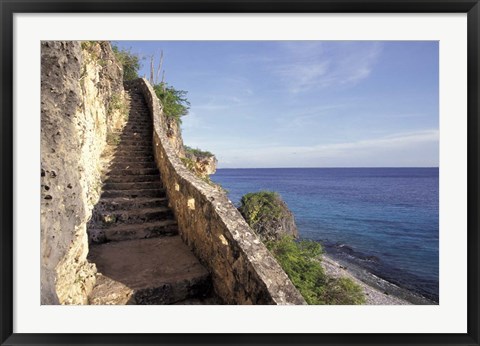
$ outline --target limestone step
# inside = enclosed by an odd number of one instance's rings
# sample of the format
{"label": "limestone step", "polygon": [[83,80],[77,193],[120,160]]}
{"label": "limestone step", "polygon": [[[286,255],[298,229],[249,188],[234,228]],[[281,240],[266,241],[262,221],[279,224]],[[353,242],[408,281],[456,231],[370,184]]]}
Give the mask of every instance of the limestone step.
{"label": "limestone step", "polygon": [[151,134],[150,136],[149,134],[148,138],[137,138],[137,139],[129,136],[127,137],[122,137],[119,142],[117,146],[117,149],[125,149],[126,147],[132,149],[140,147],[140,149],[144,150],[146,153],[147,151],[151,152],[152,144]]}
{"label": "limestone step", "polygon": [[150,169],[125,169],[127,170],[121,169],[113,169],[109,171],[105,172],[107,176],[114,176],[135,175],[152,175],[159,174],[157,168],[151,169],[153,168],[148,168]]}
{"label": "limestone step", "polygon": [[152,141],[152,131],[149,131],[144,133],[140,133],[137,131],[133,132],[128,132],[120,135],[119,138],[120,139],[119,143],[122,144],[129,144],[134,141],[137,142],[141,142],[144,144],[150,144]]}
{"label": "limestone step", "polygon": [[168,200],[166,197],[158,198],[134,198],[118,197],[116,198],[104,198],[100,199],[99,204],[99,209],[107,211],[123,210],[128,209],[153,208],[164,207],[168,205]]}
{"label": "limestone step", "polygon": [[153,148],[152,143],[144,144],[146,143],[138,143],[134,144],[128,143],[121,143],[123,144],[119,144],[116,150],[119,152],[135,151],[147,153],[151,153]]}
{"label": "limestone step", "polygon": [[133,162],[150,162],[148,161],[154,162],[154,158],[151,154],[145,153],[139,153],[135,156],[122,153],[118,154],[113,155],[113,161],[116,162],[124,162],[128,161]]}
{"label": "limestone step", "polygon": [[144,155],[152,155],[152,148],[148,149],[150,150],[145,150],[145,148],[133,147],[124,147],[118,146],[115,151],[114,156],[132,156],[132,157]]}
{"label": "limestone step", "polygon": [[121,140],[123,138],[151,138],[152,136],[152,129],[144,128],[145,129],[140,129],[136,128],[138,129],[124,129],[121,131],[116,132],[113,134],[120,136]]}
{"label": "limestone step", "polygon": [[116,153],[112,155],[114,161],[121,161],[119,160],[126,161],[133,161],[131,162],[138,161],[146,161],[151,160],[149,161],[154,161],[153,155],[151,153],[143,152],[139,152],[136,156],[131,153],[130,154],[123,152],[125,153]]}
{"label": "limestone step", "polygon": [[129,126],[125,127],[122,131],[121,133],[133,133],[137,132],[138,133],[142,133],[151,135],[153,130],[153,126],[150,122],[146,123],[138,124],[138,122],[135,122],[136,126],[135,127]]}
{"label": "limestone step", "polygon": [[135,239],[142,239],[176,235],[178,234],[178,227],[176,221],[172,219],[165,220],[161,220],[137,224],[116,224],[106,228],[97,222],[96,221],[88,231],[89,239],[90,243],[103,243],[111,241],[123,241]]}
{"label": "limestone step", "polygon": [[96,282],[94,287],[92,291],[88,297],[88,305],[131,305],[136,304],[133,295],[133,290],[128,287],[124,284],[118,281],[116,281],[97,272],[96,277]]}
{"label": "limestone step", "polygon": [[136,140],[128,139],[126,140],[122,140],[119,144],[117,148],[117,149],[124,150],[130,149],[131,150],[138,149],[142,150],[145,154],[150,153],[152,153],[152,148],[153,148],[151,140]]}
{"label": "limestone step", "polygon": [[138,127],[146,129],[147,128],[153,128],[153,125],[152,120],[151,120],[145,116],[146,117],[141,116],[143,117],[134,118],[130,119],[126,126],[127,126],[128,129],[129,124],[133,124]]}
{"label": "limestone step", "polygon": [[151,121],[144,120],[146,121],[140,120],[138,120],[134,122],[136,126],[135,128],[131,127],[128,127],[124,129],[125,131],[136,132],[147,133],[151,135],[152,134],[153,126]]}
{"label": "limestone step", "polygon": [[119,190],[107,190],[103,192],[101,196],[102,198],[123,197],[137,198],[140,197],[165,197],[165,190],[160,188],[155,189],[141,189]]}
{"label": "limestone step", "polygon": [[98,220],[97,225],[107,228],[115,227],[121,224],[129,225],[150,222],[161,221],[173,218],[173,214],[171,209],[165,206],[160,207],[151,208],[105,211],[96,212],[94,216],[95,220]]}
{"label": "limestone step", "polygon": [[149,119],[150,121],[151,117],[149,113],[150,112],[148,108],[135,108],[135,106],[131,106],[129,110],[129,114],[127,119],[127,123],[128,122],[133,119],[142,118],[142,120]]}
{"label": "limestone step", "polygon": [[171,304],[193,298],[201,299],[209,296],[212,288],[209,274],[179,237],[175,237],[135,240],[97,245],[92,245],[89,254],[89,261],[95,263],[98,271],[104,278],[98,277],[97,283],[89,297],[89,303],[102,305],[111,304]]}
{"label": "limestone step", "polygon": [[158,181],[136,182],[107,182],[103,185],[103,189],[106,190],[124,190],[147,189],[158,189],[163,187],[162,181],[158,180]]}
{"label": "limestone step", "polygon": [[121,136],[123,134],[127,134],[127,133],[133,136],[136,132],[138,134],[135,136],[144,135],[149,135],[151,138],[153,127],[154,126],[146,124],[139,128],[138,127],[134,128],[128,127],[123,129],[120,133],[120,131],[118,132]]}
{"label": "limestone step", "polygon": [[157,168],[156,163],[153,161],[145,161],[135,162],[131,161],[123,162],[115,160],[113,161],[118,161],[110,164],[109,168],[110,170],[119,169],[125,170],[134,169],[153,169]]}
{"label": "limestone step", "polygon": [[148,135],[151,137],[152,136],[153,128],[152,126],[142,126],[141,128],[135,127],[137,128],[133,128],[127,127],[129,128],[125,128],[120,132],[121,131],[117,132],[119,135],[125,135],[127,134],[132,136],[136,136],[143,135],[143,136]]}
{"label": "limestone step", "polygon": [[148,110],[140,112],[130,114],[128,118],[127,122],[125,126],[131,125],[140,126],[152,126],[153,122],[152,123],[152,119],[148,113]]}
{"label": "limestone step", "polygon": [[212,293],[211,295],[204,298],[190,298],[174,303],[174,305],[222,305],[223,303],[221,299],[219,297]]}
{"label": "limestone step", "polygon": [[105,179],[105,183],[116,183],[137,182],[146,182],[161,181],[157,169],[156,174],[146,175],[113,175],[113,174],[109,176]]}
{"label": "limestone step", "polygon": [[139,147],[137,146],[144,147],[151,147],[152,141],[149,137],[149,139],[144,139],[124,138],[126,139],[121,139],[119,143],[119,146],[123,147],[128,146],[132,146]]}
{"label": "limestone step", "polygon": [[151,136],[153,132],[153,124],[152,126],[151,122],[147,122],[139,124],[138,122],[135,122],[137,126],[135,128],[131,127],[127,127],[122,130],[123,132],[121,133],[135,133],[135,132],[143,134],[148,134]]}
{"label": "limestone step", "polygon": [[147,119],[130,119],[121,130],[115,131],[118,132],[131,131],[135,131],[140,130],[145,131],[153,129],[153,122]]}

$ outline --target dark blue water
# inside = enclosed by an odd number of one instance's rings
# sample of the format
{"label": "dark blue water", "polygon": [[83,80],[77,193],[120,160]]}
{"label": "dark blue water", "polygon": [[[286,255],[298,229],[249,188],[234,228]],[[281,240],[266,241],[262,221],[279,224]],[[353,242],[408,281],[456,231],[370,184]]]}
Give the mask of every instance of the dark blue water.
{"label": "dark blue water", "polygon": [[276,169],[219,169],[211,178],[228,190],[230,199],[236,204],[245,193],[263,190],[271,190],[279,193],[294,213],[301,238],[322,241],[327,253],[359,265],[378,276],[438,302],[438,284],[439,262],[438,168],[292,168]]}

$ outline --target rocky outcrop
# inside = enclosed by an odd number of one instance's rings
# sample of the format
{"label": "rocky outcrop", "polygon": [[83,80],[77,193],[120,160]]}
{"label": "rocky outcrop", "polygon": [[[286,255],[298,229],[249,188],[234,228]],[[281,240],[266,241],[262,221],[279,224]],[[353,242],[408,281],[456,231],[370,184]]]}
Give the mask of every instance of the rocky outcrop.
{"label": "rocky outcrop", "polygon": [[200,177],[205,178],[216,172],[217,164],[217,158],[211,153],[202,151],[198,149],[193,149],[187,146],[185,147],[178,122],[174,119],[165,117],[166,133],[168,140],[171,145],[174,152],[182,161],[186,167]]}
{"label": "rocky outcrop", "polygon": [[124,100],[121,68],[117,64],[109,43],[58,41],[42,42],[41,51],[41,304],[83,304],[87,302],[87,296],[95,281],[95,267],[87,262],[88,244],[86,226],[94,204],[98,201],[101,185],[102,160],[101,155],[106,143],[108,133],[123,126],[124,118],[123,106]]}
{"label": "rocky outcrop", "polygon": [[[210,152],[202,151],[198,149],[193,149],[189,147],[184,147],[184,162],[188,168],[194,172],[198,177],[204,178],[216,172],[217,164],[217,160],[215,156]],[[182,156],[179,157],[182,158]]]}
{"label": "rocky outcrop", "polygon": [[185,157],[185,148],[182,137],[181,133],[181,129],[179,123],[175,119],[171,118],[165,118],[165,122],[164,122],[166,130],[167,137],[170,144],[173,150],[178,157]]}
{"label": "rocky outcrop", "polygon": [[247,222],[263,241],[267,241],[278,240],[287,235],[293,236],[294,238],[298,238],[298,230],[296,226],[294,216],[278,193],[267,191],[263,191],[255,193],[248,193],[242,197],[239,209],[240,212]]}
{"label": "rocky outcrop", "polygon": [[203,181],[184,166],[168,138],[168,128],[158,100],[153,89],[146,80],[142,79],[139,83],[151,112],[154,126],[153,141],[155,160],[160,171],[163,183],[178,224],[181,237],[211,274],[215,293],[227,304],[306,304],[305,300],[293,285],[289,278],[245,221],[223,192]]}
{"label": "rocky outcrop", "polygon": [[218,162],[215,156],[210,156],[206,157],[198,157],[195,159],[196,163],[196,170],[198,174],[203,175],[205,176],[214,174],[216,171],[217,166],[217,162]]}

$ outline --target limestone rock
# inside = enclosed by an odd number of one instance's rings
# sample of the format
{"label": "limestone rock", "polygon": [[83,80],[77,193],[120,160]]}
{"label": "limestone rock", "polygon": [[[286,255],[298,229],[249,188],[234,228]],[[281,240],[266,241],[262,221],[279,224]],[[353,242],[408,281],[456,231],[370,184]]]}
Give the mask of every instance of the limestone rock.
{"label": "limestone rock", "polygon": [[187,150],[185,152],[185,157],[193,163],[193,169],[196,174],[202,177],[206,177],[207,176],[215,173],[217,166],[217,160],[215,156],[209,153],[205,155],[203,154],[197,154],[194,152]]}
{"label": "limestone rock", "polygon": [[182,137],[180,128],[178,124],[174,119],[168,118],[165,119],[166,125],[166,130],[167,136],[172,147],[177,156],[182,159],[187,159],[189,168],[191,170],[198,176],[204,178],[216,172],[217,164],[217,160],[215,156],[208,152],[203,152],[199,150],[193,150],[190,148],[185,146]]}
{"label": "limestone rock", "polygon": [[120,100],[123,96],[122,72],[115,60],[114,54],[108,42],[44,41],[41,46],[41,304],[87,304],[86,298],[95,281],[95,267],[87,263],[88,243],[86,225],[94,205],[98,199],[101,183],[101,154],[106,144],[107,132],[122,126],[122,114],[110,106],[113,98]]}

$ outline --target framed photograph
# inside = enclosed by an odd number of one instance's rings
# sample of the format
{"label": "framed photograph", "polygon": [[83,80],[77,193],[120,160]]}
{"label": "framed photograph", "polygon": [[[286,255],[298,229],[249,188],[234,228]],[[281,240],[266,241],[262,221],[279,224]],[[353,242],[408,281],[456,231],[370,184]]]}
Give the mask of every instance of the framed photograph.
{"label": "framed photograph", "polygon": [[479,281],[478,195],[480,3],[473,1],[267,1],[115,2],[19,1],[0,0],[2,23],[1,60],[1,106],[1,339],[2,345],[76,344],[83,345],[201,344],[292,345],[419,344],[478,345]]}

